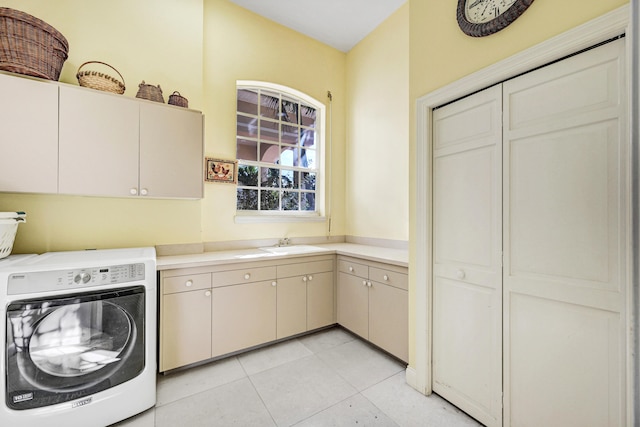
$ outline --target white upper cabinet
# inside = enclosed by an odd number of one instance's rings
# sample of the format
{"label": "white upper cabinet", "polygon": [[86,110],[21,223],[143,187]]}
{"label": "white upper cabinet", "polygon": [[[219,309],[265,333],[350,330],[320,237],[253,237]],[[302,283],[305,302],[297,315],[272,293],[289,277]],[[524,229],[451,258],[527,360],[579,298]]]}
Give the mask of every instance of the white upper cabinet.
{"label": "white upper cabinet", "polygon": [[200,112],[174,107],[168,107],[160,104],[140,103],[140,194],[152,197],[164,197],[201,198],[203,193],[203,117]]}
{"label": "white upper cabinet", "polygon": [[124,197],[138,194],[139,142],[139,103],[131,100],[84,89],[60,86],[59,139],[60,193],[68,194],[108,196]]}
{"label": "white upper cabinet", "polygon": [[203,117],[202,112],[135,99],[75,86],[34,80],[0,73],[0,89],[3,94],[0,104],[0,122],[4,134],[0,144],[3,154],[0,159],[0,191],[46,193],[116,197],[142,197],[199,199],[203,194]]}
{"label": "white upper cabinet", "polygon": [[18,78],[0,73],[0,127],[2,134],[0,138],[0,191],[11,192],[26,192],[57,193],[58,159],[58,85],[48,84],[25,78]]}

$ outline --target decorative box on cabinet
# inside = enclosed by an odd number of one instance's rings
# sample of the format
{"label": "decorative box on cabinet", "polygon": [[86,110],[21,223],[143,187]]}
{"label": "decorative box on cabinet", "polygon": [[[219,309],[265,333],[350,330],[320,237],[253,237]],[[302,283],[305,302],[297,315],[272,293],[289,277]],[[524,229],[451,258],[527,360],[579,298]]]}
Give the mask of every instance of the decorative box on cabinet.
{"label": "decorative box on cabinet", "polygon": [[337,319],[339,324],[404,361],[408,361],[408,289],[407,268],[367,261],[354,258],[339,256],[338,261],[338,278],[337,285],[338,293],[337,297],[338,307]]}
{"label": "decorative box on cabinet", "polygon": [[58,86],[27,78],[19,78],[11,75],[0,73],[0,127],[2,134],[0,142],[0,192],[22,192],[57,193],[58,163]]}

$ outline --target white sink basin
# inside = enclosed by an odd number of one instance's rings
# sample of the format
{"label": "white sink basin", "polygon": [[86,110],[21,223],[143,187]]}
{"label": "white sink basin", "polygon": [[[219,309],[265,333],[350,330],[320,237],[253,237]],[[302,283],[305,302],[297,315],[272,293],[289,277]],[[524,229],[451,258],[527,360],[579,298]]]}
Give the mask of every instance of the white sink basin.
{"label": "white sink basin", "polygon": [[321,251],[323,249],[315,246],[305,245],[294,245],[290,246],[272,247],[268,247],[258,248],[261,250],[272,254],[283,255],[291,255],[308,253],[313,252]]}

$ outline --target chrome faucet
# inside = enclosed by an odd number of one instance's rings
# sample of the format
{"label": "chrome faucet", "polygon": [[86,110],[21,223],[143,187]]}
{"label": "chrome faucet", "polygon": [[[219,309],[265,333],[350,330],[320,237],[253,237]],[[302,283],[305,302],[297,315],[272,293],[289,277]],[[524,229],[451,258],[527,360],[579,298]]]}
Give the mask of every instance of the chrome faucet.
{"label": "chrome faucet", "polygon": [[284,238],[279,240],[278,247],[287,246],[291,243],[289,238],[287,237]]}

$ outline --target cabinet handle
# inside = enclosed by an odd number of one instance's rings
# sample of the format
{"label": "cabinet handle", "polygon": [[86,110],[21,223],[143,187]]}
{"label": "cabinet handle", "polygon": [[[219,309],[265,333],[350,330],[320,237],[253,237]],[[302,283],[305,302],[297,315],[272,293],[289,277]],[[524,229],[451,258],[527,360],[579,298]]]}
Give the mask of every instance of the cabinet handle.
{"label": "cabinet handle", "polygon": [[137,195],[137,190],[136,188],[132,188],[129,190],[131,195]]}
{"label": "cabinet handle", "polygon": [[363,280],[362,284],[364,285],[362,286],[367,286],[367,281],[365,280]]}
{"label": "cabinet handle", "polygon": [[368,287],[372,287],[372,283],[369,281],[368,280],[367,285]]}
{"label": "cabinet handle", "polygon": [[302,278],[303,282],[307,282],[308,279],[307,276],[303,276]]}
{"label": "cabinet handle", "polygon": [[352,272],[354,271],[354,268],[351,266],[349,266],[349,271]]}
{"label": "cabinet handle", "polygon": [[143,196],[149,195],[148,194],[148,190],[145,188],[144,188],[140,190],[140,194]]}
{"label": "cabinet handle", "polygon": [[466,277],[466,273],[461,269],[459,269],[456,274],[457,278],[461,280],[465,278]]}
{"label": "cabinet handle", "polygon": [[312,281],[313,280],[313,276],[311,275],[309,275],[308,278],[309,281]]}
{"label": "cabinet handle", "polygon": [[185,286],[187,287],[191,287],[193,285],[193,281],[192,280],[188,280],[185,282]]}
{"label": "cabinet handle", "polygon": [[211,291],[206,291],[205,294],[206,297],[210,297],[211,295]]}
{"label": "cabinet handle", "polygon": [[250,273],[246,273],[244,276],[244,278],[245,280],[249,280],[251,276]]}
{"label": "cabinet handle", "polygon": [[277,282],[275,281],[274,281],[270,284],[274,287],[277,286]]}
{"label": "cabinet handle", "polygon": [[388,281],[389,280],[389,276],[385,274],[383,277],[384,281]]}

